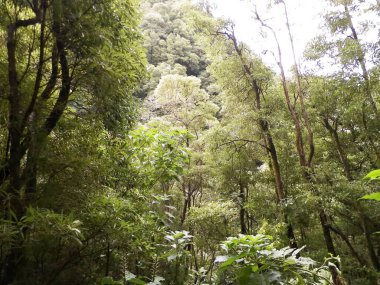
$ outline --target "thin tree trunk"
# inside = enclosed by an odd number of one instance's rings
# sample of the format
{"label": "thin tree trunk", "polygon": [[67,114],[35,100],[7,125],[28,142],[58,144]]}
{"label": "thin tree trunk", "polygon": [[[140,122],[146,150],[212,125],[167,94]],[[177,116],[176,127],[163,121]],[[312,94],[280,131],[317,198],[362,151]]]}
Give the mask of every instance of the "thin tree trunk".
{"label": "thin tree trunk", "polygon": [[107,241],[106,256],[105,272],[105,276],[109,276],[110,260],[111,252],[110,247],[110,243],[107,237]]}
{"label": "thin tree trunk", "polygon": [[351,172],[351,168],[345,152],[341,144],[337,130],[338,123],[336,121],[336,125],[334,129],[329,122],[328,118],[323,118],[323,124],[325,127],[329,132],[335,144],[339,159],[343,167],[343,168],[345,175],[349,181],[352,181],[353,179]]}
{"label": "thin tree trunk", "polygon": [[365,59],[365,55],[356,30],[353,24],[351,15],[347,4],[344,5],[344,6],[346,17],[347,17],[349,26],[352,33],[352,36],[355,41],[356,42],[359,49],[359,54],[358,52],[357,59],[358,61],[362,70],[362,74],[365,84],[365,92],[368,99],[373,110],[373,111],[376,115],[378,114],[378,110],[374,99],[372,93],[369,75],[366,65]]}
{"label": "thin tree trunk", "polygon": [[188,214],[189,209],[190,211],[191,205],[191,188],[190,190],[191,185],[189,183],[185,185],[183,190],[184,196],[184,201],[182,213],[181,218],[181,227],[184,224]]}
{"label": "thin tree trunk", "polygon": [[324,237],[326,245],[328,252],[332,254],[334,256],[336,256],[336,252],[335,249],[331,235],[327,217],[326,212],[325,214],[324,210],[320,210],[319,215],[320,220],[322,227]]}
{"label": "thin tree trunk", "polygon": [[373,245],[371,237],[371,233],[369,229],[368,230],[368,225],[367,220],[364,215],[361,215],[360,217],[362,225],[365,238],[366,239],[367,247],[371,261],[371,264],[372,262],[374,268],[378,271],[380,271],[380,263],[379,258],[376,254],[376,252]]}
{"label": "thin tree trunk", "polygon": [[11,220],[15,219],[17,220],[21,218],[23,211],[20,203],[21,177],[21,152],[20,148],[21,136],[21,129],[20,129],[22,117],[20,116],[21,112],[20,100],[16,64],[16,44],[15,35],[17,27],[16,23],[13,23],[8,26],[7,33],[7,43],[8,65],[9,98],[9,125],[8,129],[10,140],[10,151],[8,163],[9,167],[9,188],[8,192],[10,196],[8,219]]}
{"label": "thin tree trunk", "polygon": [[[275,183],[276,197],[279,204],[283,203],[286,199],[286,195],[284,189],[281,173],[280,166],[278,159],[276,148],[274,144],[272,136],[269,129],[269,122],[262,118],[258,118],[258,124],[263,135],[266,147],[270,157],[273,168]],[[256,110],[259,111],[261,110],[261,90],[250,68],[245,61],[241,50],[238,45],[234,32],[230,34],[225,34],[233,43],[235,51],[239,58],[243,68],[244,73],[251,85],[252,90],[255,96]],[[287,225],[287,235],[291,247],[297,248],[297,245],[294,233],[293,227],[285,213],[284,214],[284,220]]]}
{"label": "thin tree trunk", "polygon": [[240,209],[239,210],[239,218],[240,222],[241,234],[247,234],[247,227],[245,219],[246,213],[244,206],[245,206],[245,193],[243,184],[240,181],[239,186],[239,200],[240,198],[239,205]]}
{"label": "thin tree trunk", "polygon": [[366,263],[361,257],[355,249],[351,243],[348,237],[339,229],[330,225],[329,224],[330,229],[339,236],[341,237],[341,238],[346,244],[350,250],[352,255],[355,257],[361,266],[365,266],[367,265]]}
{"label": "thin tree trunk", "polygon": [[[370,104],[372,110],[375,115],[377,120],[379,119],[377,105],[372,93],[370,78],[366,64],[365,58],[365,54],[364,52],[356,30],[354,26],[352,21],[352,17],[349,11],[349,8],[347,4],[344,4],[345,14],[348,20],[348,24],[352,34],[352,37],[356,43],[358,48],[357,60],[359,63],[362,71],[362,75],[364,82],[365,86],[365,94]],[[371,135],[371,131],[367,125],[367,111],[365,107],[367,102],[363,102],[363,112],[362,110],[363,123],[366,130],[365,134],[377,158],[378,163],[380,160],[380,154],[378,148],[375,143],[376,139]]]}
{"label": "thin tree trunk", "polygon": [[[308,160],[306,158],[306,154],[303,139],[301,123],[300,119],[295,107],[291,102],[286,78],[284,68],[282,62],[282,51],[276,33],[273,28],[264,23],[256,11],[255,10],[256,19],[260,22],[263,27],[265,27],[271,31],[275,40],[278,54],[278,58],[277,63],[280,69],[281,81],[287,106],[293,121],[293,124],[295,128],[296,143],[296,147],[299,159],[299,162],[302,169],[305,180],[311,185],[313,194],[318,192],[314,188],[314,182],[312,176],[313,171],[312,164],[312,160],[314,153],[314,149],[313,134],[310,127],[307,127],[310,147]],[[319,216],[327,251],[336,256],[336,254],[330,230],[328,226],[328,219],[321,203],[319,206]],[[308,121],[307,112],[302,102],[301,110],[304,114],[304,120]],[[301,87],[299,82],[299,92],[302,93]],[[292,42],[292,37],[288,26],[289,34]],[[286,8],[284,1],[281,1],[284,5]],[[301,94],[299,95],[303,98]]]}
{"label": "thin tree trunk", "polygon": [[315,150],[314,141],[314,136],[313,131],[310,124],[308,113],[305,106],[304,99],[304,93],[301,84],[301,77],[297,60],[295,55],[295,51],[293,38],[290,27],[288,14],[286,4],[284,1],[282,1],[286,18],[286,24],[291,45],[292,52],[295,70],[296,81],[297,85],[298,95],[300,99],[301,110],[301,114],[304,121],[308,136],[307,136],[309,148],[309,153],[307,163],[310,167],[314,154]]}
{"label": "thin tree trunk", "polygon": [[[22,117],[21,100],[19,92],[19,87],[16,60],[16,40],[15,36],[18,28],[33,25],[39,22],[38,15],[34,18],[23,20],[17,20],[13,23],[9,24],[7,28],[7,46],[8,68],[9,98],[9,121],[8,128],[10,149],[9,158],[6,165],[8,169],[3,178],[9,178],[9,184],[7,192],[9,196],[8,208],[5,218],[10,221],[17,222],[21,219],[25,212],[25,208],[21,202],[21,190],[22,186],[21,171],[21,162],[23,155],[21,142],[22,138],[22,129],[21,131]],[[22,249],[23,239],[21,234],[16,241],[14,246],[10,249],[10,253],[6,257],[1,280],[1,284],[10,284],[15,280],[19,267],[23,260],[23,253]]]}

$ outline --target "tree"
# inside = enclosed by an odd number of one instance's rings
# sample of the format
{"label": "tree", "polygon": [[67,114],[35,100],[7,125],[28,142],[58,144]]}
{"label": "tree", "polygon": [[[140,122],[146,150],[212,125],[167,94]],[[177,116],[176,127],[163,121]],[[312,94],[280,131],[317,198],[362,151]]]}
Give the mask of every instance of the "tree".
{"label": "tree", "polygon": [[182,190],[184,199],[183,212],[181,218],[182,225],[186,218],[188,211],[195,201],[195,199],[202,187],[202,183],[200,178],[201,172],[197,172],[196,167],[203,165],[202,158],[197,158],[196,152],[202,152],[202,144],[201,139],[203,131],[213,126],[216,122],[215,115],[218,109],[216,105],[210,101],[209,96],[205,90],[201,89],[201,82],[198,78],[175,75],[167,75],[161,79],[153,95],[148,98],[151,106],[155,108],[153,112],[158,115],[160,119],[163,119],[184,130],[190,135],[187,139],[186,146],[192,150],[186,176],[183,177]]}
{"label": "tree", "polygon": [[[286,77],[284,67],[282,61],[282,50],[275,30],[261,19],[256,8],[255,13],[256,20],[260,22],[261,26],[269,30],[272,34],[275,40],[277,55],[276,61],[280,70],[281,83],[286,102],[287,108],[291,116],[295,132],[295,144],[303,177],[309,184],[313,194],[319,195],[313,176],[314,174],[314,167],[312,163],[315,151],[314,138],[314,134],[310,124],[308,112],[305,107],[304,91],[301,85],[301,77],[295,56],[293,38],[290,27],[288,14],[286,5],[284,1],[279,1],[284,7],[284,12],[286,21],[286,25],[292,50],[293,55],[297,95],[292,103],[290,95],[290,90],[288,81]],[[328,225],[328,217],[324,208],[323,204],[319,201],[318,213],[327,249],[333,256],[336,256],[336,252],[331,233],[331,230]],[[305,128],[306,129],[308,145],[308,150],[305,146],[303,134]],[[338,280],[334,280],[334,284],[340,284],[341,282],[338,277]],[[297,101],[299,101],[299,110],[297,110]],[[339,275],[335,272],[332,272],[333,275]],[[335,270],[335,268],[331,268],[331,270]]]}
{"label": "tree", "polygon": [[[214,60],[212,64],[212,74],[217,79],[217,83],[223,88],[226,96],[226,103],[230,100],[229,96],[236,96],[239,106],[242,99],[247,104],[249,112],[253,112],[255,125],[259,129],[258,138],[244,138],[240,137],[232,139],[232,142],[252,143],[263,147],[269,160],[268,164],[273,172],[277,203],[281,204],[286,202],[286,196],[276,146],[272,134],[270,122],[267,118],[268,114],[268,110],[265,104],[266,96],[272,82],[273,74],[256,55],[253,54],[244,44],[240,44],[235,35],[233,24],[221,21],[213,21],[208,19],[203,15],[199,15],[198,26],[203,30],[206,44],[213,47],[209,51],[209,56]],[[287,231],[289,242],[293,247],[297,247],[294,232],[291,224],[288,220],[287,214],[284,212],[284,219],[288,226]],[[238,79],[231,83],[230,76],[231,72]],[[229,105],[231,109],[227,111],[231,112],[235,114],[235,105]],[[221,54],[226,55],[221,58]]]}
{"label": "tree", "polygon": [[[4,144],[0,182],[4,204],[2,205],[3,218],[13,223],[19,222],[26,213],[27,208],[33,205],[38,195],[38,182],[39,160],[46,144],[69,108],[80,114],[82,109],[99,109],[101,100],[100,96],[106,91],[114,101],[124,102],[124,106],[131,106],[131,100],[118,98],[131,93],[144,73],[144,59],[139,41],[140,36],[136,30],[137,22],[135,2],[107,1],[100,2],[89,0],[78,3],[74,1],[58,1],[36,0],[24,2],[6,1],[1,2],[1,33],[6,36],[6,47],[1,48],[2,62],[7,62],[7,66],[2,66],[2,74],[7,73],[7,80],[3,81],[7,93],[2,95],[7,100],[2,102],[2,108],[7,109],[8,119],[2,122],[7,125],[7,140]],[[14,280],[18,266],[23,259],[22,242],[26,230],[21,230],[17,241],[7,257],[2,272],[2,284],[7,284]],[[108,82],[94,81],[92,75],[109,76],[114,68],[120,67],[122,61],[126,63],[126,67],[114,77],[118,85],[112,84],[113,88],[109,90]],[[108,126],[111,120],[109,115],[103,122]],[[109,106],[104,114],[109,114]]]}
{"label": "tree", "polygon": [[197,40],[195,35],[195,31],[187,25],[187,20],[191,4],[186,1],[170,0],[162,0],[160,1],[142,1],[142,8],[144,15],[142,27],[144,38],[144,45],[147,51],[147,56],[152,78],[144,83],[138,95],[144,98],[152,93],[158,84],[161,76],[172,74],[185,75],[199,77],[202,81],[202,88],[206,88],[210,83],[210,79],[206,70],[207,62],[203,48]]}
{"label": "tree", "polygon": [[359,16],[367,11],[371,14],[371,3],[357,3],[357,1],[329,1],[330,6],[325,16],[325,27],[326,33],[322,36],[318,36],[309,46],[306,52],[306,58],[321,62],[323,66],[332,63],[338,65],[341,69],[338,73],[338,77],[345,78],[356,81],[357,89],[357,99],[361,101],[359,106],[361,114],[360,128],[364,128],[365,140],[371,150],[371,160],[375,168],[378,163],[379,159],[378,147],[375,134],[378,130],[378,124],[375,123],[378,117],[378,104],[376,101],[376,93],[378,88],[378,84],[376,79],[377,67],[370,68],[371,65],[376,66],[376,61],[378,56],[375,49],[376,43],[366,40],[370,25],[367,20],[361,21]]}
{"label": "tree", "polygon": [[[373,43],[364,40],[369,26],[365,21],[358,21],[360,16],[370,3],[358,3],[354,1],[329,1],[330,7],[325,16],[325,25],[326,33],[313,41],[305,55],[310,59],[317,60],[323,63],[332,61],[342,68],[328,79],[323,79],[325,88],[330,91],[325,92],[325,95],[330,94],[334,96],[326,97],[325,104],[320,105],[321,119],[323,125],[332,139],[339,161],[347,180],[352,181],[354,171],[359,177],[364,174],[361,170],[377,167],[378,159],[377,132],[378,124],[374,123],[378,115],[376,96],[377,84],[376,80],[372,80],[377,68],[370,68],[372,59],[377,57],[373,48]],[[377,258],[372,245],[372,239],[369,233],[373,231],[371,223],[364,208],[357,203],[343,199],[344,206],[352,209],[358,213],[357,223],[360,227],[367,245],[368,254],[374,267],[377,267]],[[335,231],[335,227],[330,228],[346,240],[340,231]],[[317,101],[320,93],[315,92]],[[352,100],[351,104],[344,106],[347,102]],[[346,97],[345,101],[339,101]],[[335,110],[330,108],[336,106]],[[333,92],[331,88],[336,88]],[[355,141],[355,145],[350,144]],[[361,145],[359,149],[355,147]]]}

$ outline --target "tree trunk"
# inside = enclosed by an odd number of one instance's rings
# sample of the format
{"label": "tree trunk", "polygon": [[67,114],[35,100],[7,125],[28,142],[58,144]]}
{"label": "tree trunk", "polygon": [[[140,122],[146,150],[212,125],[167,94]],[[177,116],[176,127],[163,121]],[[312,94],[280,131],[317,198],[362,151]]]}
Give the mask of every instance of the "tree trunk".
{"label": "tree trunk", "polygon": [[[278,55],[277,63],[280,69],[281,81],[287,106],[292,119],[295,130],[296,141],[295,143],[300,165],[302,169],[303,175],[306,181],[311,185],[313,193],[317,194],[317,192],[314,188],[312,160],[314,153],[313,133],[310,126],[306,126],[308,134],[309,144],[309,155],[307,160],[306,157],[306,153],[303,140],[301,121],[300,117],[290,99],[289,91],[284,69],[282,62],[282,51],[276,33],[273,28],[267,25],[260,17],[255,10],[256,19],[260,22],[263,27],[265,27],[271,31],[274,37],[276,44]],[[336,254],[330,230],[328,226],[327,217],[322,205],[320,205],[319,214],[322,229],[326,245],[328,251],[334,255]],[[308,116],[303,102],[301,102],[301,112],[305,121],[305,124],[308,125]],[[299,81],[298,86],[300,92],[299,96],[303,98],[301,87]],[[292,38],[289,26],[288,24],[288,31],[292,43]],[[280,1],[285,5],[286,18],[287,16],[285,1]],[[297,80],[301,80],[298,73]]]}
{"label": "tree trunk", "polygon": [[296,82],[299,99],[300,99],[301,113],[307,132],[307,137],[309,148],[309,153],[307,161],[307,165],[310,166],[314,156],[315,147],[314,144],[314,136],[313,131],[310,124],[309,117],[308,113],[305,106],[304,97],[304,92],[301,85],[301,75],[299,69],[298,63],[295,55],[295,51],[293,37],[290,27],[288,14],[286,5],[284,1],[282,1],[284,8],[285,15],[286,19],[286,24],[292,51],[293,58],[295,70]]}
{"label": "tree trunk", "polygon": [[[365,55],[355,27],[353,24],[352,18],[347,4],[344,4],[345,14],[348,20],[348,24],[352,34],[352,37],[356,43],[358,47],[357,61],[359,62],[362,71],[362,75],[364,82],[365,94],[372,110],[375,115],[375,119],[378,120],[379,116],[377,107],[376,102],[372,93],[372,88],[368,71],[366,64]],[[377,159],[377,163],[380,163],[380,154],[378,148],[375,143],[376,139],[371,135],[371,131],[367,125],[368,112],[364,106],[367,106],[367,102],[365,100],[363,103],[363,112],[362,110],[363,123],[366,130],[365,134],[371,146],[371,147],[375,154]]]}
{"label": "tree trunk", "polygon": [[330,229],[339,236],[341,237],[341,238],[346,244],[350,250],[353,257],[354,256],[362,267],[367,265],[366,263],[361,257],[355,249],[351,243],[348,237],[339,229],[330,225],[329,224]]}
{"label": "tree trunk", "polygon": [[[11,222],[18,222],[26,213],[26,209],[34,200],[32,196],[36,192],[37,172],[37,162],[41,145],[54,128],[61,117],[67,105],[68,99],[71,93],[71,78],[65,48],[65,43],[62,37],[60,18],[54,16],[53,35],[57,49],[53,48],[52,67],[52,76],[41,95],[44,100],[49,98],[55,87],[57,80],[58,66],[57,57],[61,67],[61,85],[58,97],[42,128],[37,129],[36,114],[36,105],[41,83],[43,66],[45,62],[44,54],[45,42],[44,36],[45,22],[45,14],[47,7],[46,1],[33,1],[32,6],[36,17],[24,20],[15,19],[16,21],[8,25],[7,30],[8,81],[9,85],[9,120],[8,125],[9,151],[6,155],[6,160],[0,172],[0,185],[8,180],[7,194],[9,198],[5,219]],[[30,96],[31,100],[27,106],[23,109],[19,91],[19,81],[16,62],[16,30],[40,24],[40,46],[35,83]],[[5,260],[5,264],[2,271],[1,284],[11,284],[16,278],[17,271],[21,266],[23,259],[23,238],[25,232],[15,242]],[[23,159],[27,153],[27,160]]]}
{"label": "tree trunk", "polygon": [[371,233],[369,229],[368,228],[368,223],[366,218],[362,213],[360,217],[361,221],[363,230],[365,238],[367,245],[367,247],[371,261],[372,264],[374,268],[378,271],[380,271],[380,263],[379,258],[376,254],[376,252],[373,245],[371,237]]}
{"label": "tree trunk", "polygon": [[240,206],[239,213],[239,218],[240,222],[241,234],[247,234],[247,227],[245,219],[246,213],[244,206],[245,206],[245,200],[246,200],[244,187],[240,181],[239,186],[239,208]]}
{"label": "tree trunk", "polygon": [[[276,148],[274,144],[272,136],[269,129],[269,122],[262,118],[258,118],[258,123],[265,142],[266,149],[269,154],[274,174],[276,195],[277,201],[279,204],[283,203],[286,199],[286,195],[284,189],[280,167],[277,154]],[[252,91],[255,96],[255,109],[260,112],[261,108],[261,89],[259,86],[251,69],[245,61],[241,50],[236,39],[234,32],[225,35],[232,41],[235,51],[239,58],[243,68],[244,73],[251,85]],[[297,245],[292,224],[290,223],[286,214],[284,212],[284,220],[287,225],[287,235],[291,247],[297,248]]]}
{"label": "tree trunk", "polygon": [[328,220],[325,212],[323,211],[325,210],[320,210],[319,215],[320,220],[322,228],[326,246],[328,252],[332,254],[334,256],[336,256],[336,253],[333,241],[328,223]]}
{"label": "tree trunk", "polygon": [[190,187],[191,187],[188,183],[186,186],[185,184],[183,191],[184,197],[184,201],[182,213],[181,218],[181,225],[182,227],[184,223],[188,214],[188,210],[190,209],[191,205],[191,191]]}
{"label": "tree trunk", "polygon": [[367,98],[369,101],[374,113],[377,115],[378,111],[375,100],[374,99],[372,93],[369,75],[366,65],[365,59],[365,55],[356,30],[353,24],[351,15],[347,4],[344,4],[345,13],[348,20],[349,27],[351,31],[352,35],[352,37],[355,41],[356,42],[358,47],[359,47],[359,52],[357,56],[357,60],[359,61],[360,66],[362,70],[362,75],[364,80],[365,86],[365,91]]}
{"label": "tree trunk", "polygon": [[335,144],[339,159],[343,167],[343,168],[345,175],[349,181],[352,181],[353,179],[351,172],[351,168],[348,160],[344,150],[341,144],[337,130],[338,123],[336,121],[336,125],[335,128],[331,125],[328,119],[329,118],[323,118],[323,124],[325,127],[329,132]]}
{"label": "tree trunk", "polygon": [[10,254],[7,255],[5,259],[4,265],[2,269],[2,272],[0,272],[0,285],[8,285],[10,284],[16,279],[18,271],[20,264],[22,264],[23,257],[22,244],[19,244],[19,246],[12,248]]}

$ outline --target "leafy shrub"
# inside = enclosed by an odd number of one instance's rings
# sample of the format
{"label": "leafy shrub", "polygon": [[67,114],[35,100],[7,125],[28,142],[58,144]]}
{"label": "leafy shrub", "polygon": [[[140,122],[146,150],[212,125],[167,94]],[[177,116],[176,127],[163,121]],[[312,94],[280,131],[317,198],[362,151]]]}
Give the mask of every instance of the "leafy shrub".
{"label": "leafy shrub", "polygon": [[331,284],[328,266],[334,266],[332,262],[326,261],[327,265],[320,267],[316,267],[316,262],[309,258],[303,257],[299,257],[299,253],[304,248],[296,249],[287,247],[280,249],[276,249],[273,245],[272,237],[260,234],[255,236],[249,235],[240,235],[237,237],[231,237],[222,243],[222,249],[228,255],[217,256],[215,262],[220,263],[219,268],[219,280],[217,284],[256,284],[260,285],[279,284]]}

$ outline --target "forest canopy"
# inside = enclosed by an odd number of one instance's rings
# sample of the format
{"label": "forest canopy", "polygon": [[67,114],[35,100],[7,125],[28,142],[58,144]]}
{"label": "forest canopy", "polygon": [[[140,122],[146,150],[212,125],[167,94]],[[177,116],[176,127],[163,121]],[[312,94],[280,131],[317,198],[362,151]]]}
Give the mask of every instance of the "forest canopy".
{"label": "forest canopy", "polygon": [[[380,283],[380,100],[379,61],[380,27],[368,15],[380,16],[380,2],[371,0],[319,0],[324,7],[321,26],[300,57],[296,55],[297,43],[293,25],[295,20],[288,11],[287,0],[267,1],[267,15],[258,9],[254,0],[246,1],[252,8],[252,37],[259,46],[265,36],[274,45],[261,47],[277,64],[272,66],[251,44],[241,41],[233,20],[214,17],[215,6],[207,1],[167,0],[1,0],[0,8],[0,285],[98,284],[201,285],[254,284],[372,285]],[[275,10],[280,12],[281,30],[267,16]],[[293,67],[289,71],[284,63],[290,60]]]}

